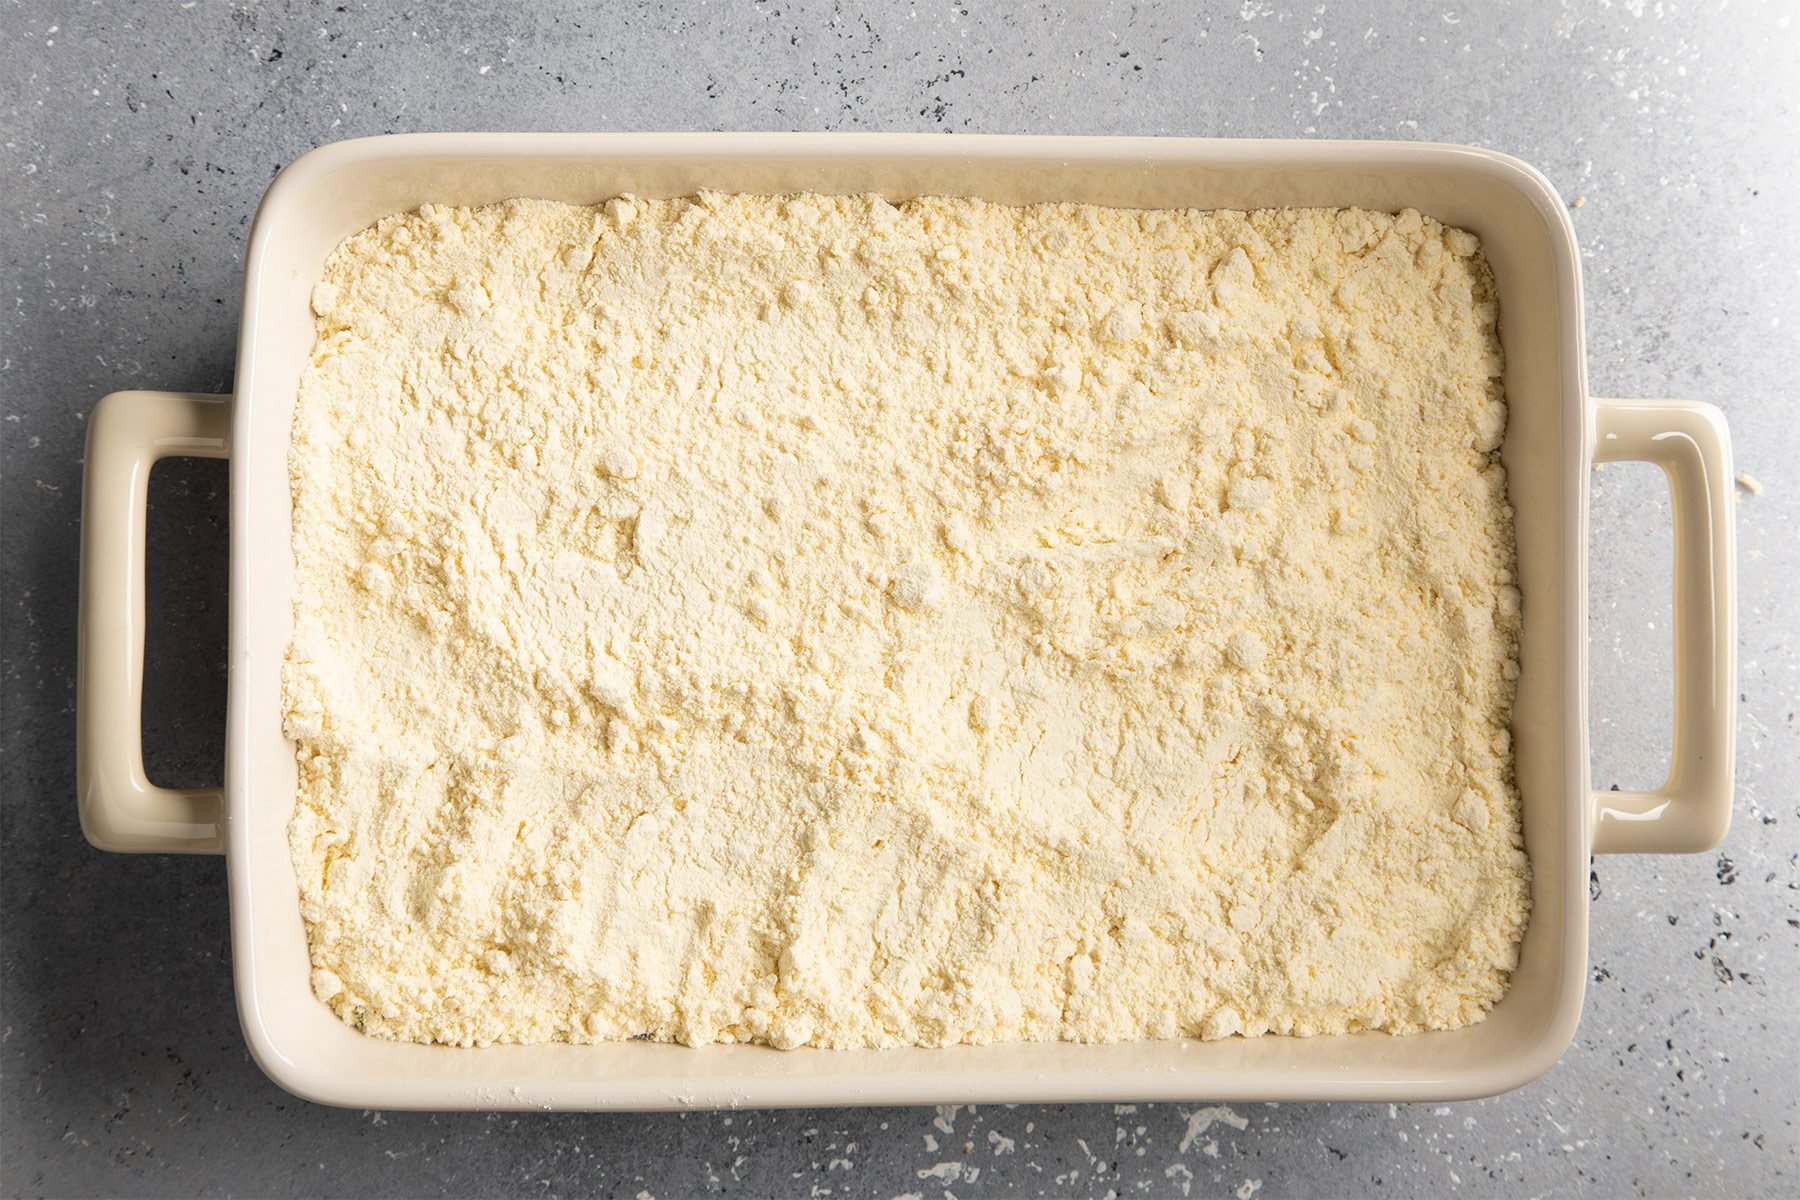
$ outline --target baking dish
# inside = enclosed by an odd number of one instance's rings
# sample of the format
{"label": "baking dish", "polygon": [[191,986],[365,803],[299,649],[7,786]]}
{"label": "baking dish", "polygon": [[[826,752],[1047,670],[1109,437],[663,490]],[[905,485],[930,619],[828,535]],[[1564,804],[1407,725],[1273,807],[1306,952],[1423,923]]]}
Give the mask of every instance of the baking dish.
{"label": "baking dish", "polygon": [[[124,391],[104,398],[91,419],[84,497],[78,715],[78,788],[83,831],[101,849],[226,854],[237,996],[247,1040],[257,1061],[279,1084],[310,1100],[368,1108],[640,1109],[723,1106],[1194,1099],[1411,1101],[1471,1097],[1515,1088],[1548,1070],[1574,1036],[1585,980],[1588,854],[1706,850],[1726,832],[1733,775],[1734,599],[1730,453],[1722,417],[1703,403],[1595,400],[1586,391],[1578,261],[1568,215],[1547,180],[1519,161],[1481,149],[1417,144],[1102,138],[782,134],[437,135],[352,140],[311,152],[280,173],[260,206],[250,239],[234,397]],[[1074,201],[1137,207],[1411,207],[1481,235],[1498,285],[1510,420],[1502,451],[1516,514],[1524,624],[1513,738],[1533,882],[1533,915],[1509,993],[1481,1024],[1450,1032],[1085,1045],[1050,1043],[865,1051],[619,1044],[450,1048],[385,1042],[352,1031],[314,999],[286,831],[297,785],[292,749],[281,733],[279,673],[289,633],[292,574],[287,448],[296,384],[314,337],[308,294],[336,243],[382,216],[430,202],[480,204],[525,195],[587,204],[620,193],[670,197],[698,190],[968,195],[1001,202]],[[229,732],[224,787],[180,792],[150,785],[141,763],[144,514],[147,474],[156,458],[180,454],[230,457]],[[1648,793],[1591,792],[1586,717],[1587,478],[1596,460],[1656,461],[1670,477],[1675,529],[1675,735],[1670,775]]]}

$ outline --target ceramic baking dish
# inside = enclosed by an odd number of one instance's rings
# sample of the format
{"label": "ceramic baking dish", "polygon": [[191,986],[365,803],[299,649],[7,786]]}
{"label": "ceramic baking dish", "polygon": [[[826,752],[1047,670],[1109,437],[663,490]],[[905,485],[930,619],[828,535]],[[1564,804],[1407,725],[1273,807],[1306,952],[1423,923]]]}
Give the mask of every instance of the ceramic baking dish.
{"label": "ceramic baking dish", "polygon": [[[1586,391],[1579,269],[1571,225],[1552,186],[1522,162],[1477,148],[1389,143],[874,135],[439,135],[354,140],[310,152],[279,175],[260,206],[250,239],[234,397],[128,392],[107,396],[92,416],[84,495],[77,778],[83,831],[101,849],[226,854],[237,996],[253,1056],[280,1085],[311,1100],[368,1108],[642,1109],[705,1106],[1198,1099],[1400,1101],[1470,1097],[1512,1089],[1547,1071],[1571,1040],[1583,998],[1590,853],[1706,850],[1726,832],[1733,776],[1734,602],[1730,449],[1719,412],[1701,403],[1593,400]],[[338,241],[387,214],[427,203],[480,204],[523,195],[588,204],[620,193],[670,197],[698,190],[965,195],[1002,202],[1073,201],[1136,207],[1411,207],[1481,235],[1498,285],[1510,420],[1503,448],[1516,518],[1525,627],[1513,740],[1533,882],[1533,915],[1509,993],[1481,1024],[1451,1032],[1086,1045],[1058,1043],[867,1051],[619,1044],[448,1048],[381,1041],[350,1030],[314,998],[286,831],[297,785],[293,751],[281,731],[279,673],[289,632],[292,575],[287,457],[291,408],[314,335],[308,294]],[[179,454],[230,458],[229,734],[223,788],[175,792],[148,783],[140,757],[144,513],[147,475],[156,458]],[[1656,461],[1670,477],[1674,519],[1675,735],[1665,786],[1649,793],[1592,793],[1588,771],[1586,607],[1589,468],[1598,460]]]}

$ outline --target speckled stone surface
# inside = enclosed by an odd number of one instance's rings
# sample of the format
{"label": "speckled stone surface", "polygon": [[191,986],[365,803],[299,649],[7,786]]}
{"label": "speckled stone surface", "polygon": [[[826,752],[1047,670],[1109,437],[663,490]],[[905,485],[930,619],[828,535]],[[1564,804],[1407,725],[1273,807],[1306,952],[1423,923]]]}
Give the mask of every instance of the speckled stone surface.
{"label": "speckled stone surface", "polygon": [[[442,17],[437,6],[18,3],[0,11],[0,424],[4,534],[0,534],[0,899],[0,1195],[601,1195],[994,1196],[1471,1194],[1792,1195],[1800,1190],[1800,1026],[1794,995],[1800,987],[1800,633],[1800,12],[1780,3],[1342,4],[1095,4],[1029,12],[993,4],[509,4]],[[1604,859],[1593,869],[1592,981],[1577,1042],[1548,1077],[1505,1098],[1448,1106],[1080,1106],[622,1116],[412,1115],[325,1110],[284,1096],[247,1059],[233,1010],[221,861],[104,855],[84,845],[75,822],[72,766],[78,511],[84,419],[100,395],[117,388],[229,389],[245,227],[274,170],[320,142],[393,130],[510,129],[864,129],[1405,138],[1475,143],[1518,153],[1544,170],[1573,205],[1586,274],[1591,381],[1599,394],[1706,398],[1729,414],[1741,468],[1767,485],[1739,505],[1742,641],[1738,812],[1728,843],[1703,857]],[[1614,467],[1593,479],[1593,720],[1596,784],[1654,785],[1668,748],[1669,502],[1651,468]],[[152,772],[171,784],[217,781],[223,749],[224,466],[187,460],[158,470],[152,493],[148,739]]]}

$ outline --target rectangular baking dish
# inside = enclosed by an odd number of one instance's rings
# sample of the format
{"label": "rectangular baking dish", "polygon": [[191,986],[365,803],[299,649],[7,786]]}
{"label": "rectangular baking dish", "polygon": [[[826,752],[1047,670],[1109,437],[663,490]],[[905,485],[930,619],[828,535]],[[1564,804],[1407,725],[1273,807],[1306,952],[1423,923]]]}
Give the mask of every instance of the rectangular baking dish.
{"label": "rectangular baking dish", "polygon": [[[1728,436],[1717,410],[1695,403],[1593,400],[1586,391],[1579,268],[1570,221],[1548,181],[1517,159],[1468,147],[1392,143],[832,134],[432,134],[349,141],[310,152],[278,175],[261,205],[250,237],[234,397],[131,392],[109,395],[93,413],[84,499],[77,778],[83,830],[99,848],[220,853],[227,855],[237,996],[254,1059],[284,1088],[315,1101],[366,1108],[658,1109],[683,1107],[1197,1099],[1418,1101],[1473,1097],[1518,1087],[1549,1069],[1572,1039],[1584,993],[1589,852],[1696,851],[1716,845],[1729,823],[1735,697],[1733,543]],[[280,670],[289,634],[292,575],[287,447],[296,384],[314,337],[308,294],[337,243],[382,216],[430,202],[473,205],[524,195],[587,204],[625,192],[662,198],[700,190],[963,195],[1007,203],[1070,201],[1134,207],[1410,207],[1480,235],[1497,281],[1510,421],[1502,451],[1516,517],[1525,628],[1513,740],[1533,882],[1533,915],[1509,993],[1481,1024],[1450,1032],[1088,1045],[1053,1043],[868,1051],[620,1044],[451,1048],[384,1042],[350,1030],[314,998],[287,834],[297,771],[280,723]],[[145,482],[153,461],[176,453],[230,458],[229,737],[224,788],[178,791],[151,786],[142,770],[140,733]],[[1586,718],[1587,480],[1593,462],[1616,459],[1655,461],[1669,474],[1675,525],[1675,730],[1673,760],[1665,786],[1647,793],[1591,793]]]}

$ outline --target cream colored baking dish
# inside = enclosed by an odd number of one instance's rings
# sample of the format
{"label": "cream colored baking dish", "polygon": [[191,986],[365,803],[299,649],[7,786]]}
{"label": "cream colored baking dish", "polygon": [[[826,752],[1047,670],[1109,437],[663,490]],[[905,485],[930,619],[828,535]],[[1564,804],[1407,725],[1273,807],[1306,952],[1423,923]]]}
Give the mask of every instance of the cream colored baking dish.
{"label": "cream colored baking dish", "polygon": [[[278,176],[260,207],[250,239],[235,397],[129,392],[106,397],[92,417],[84,498],[78,772],[82,828],[97,847],[227,854],[236,982],[245,1034],[256,1060],[282,1086],[312,1100],[369,1108],[643,1109],[706,1106],[1185,1099],[1397,1101],[1470,1097],[1513,1089],[1547,1071],[1571,1040],[1584,994],[1589,852],[1702,851],[1728,827],[1733,758],[1734,602],[1730,450],[1721,416],[1706,404],[1596,400],[1586,394],[1580,280],[1571,224],[1549,183],[1517,159],[1466,147],[1378,143],[874,135],[439,135],[353,140],[309,153]],[[1145,207],[1359,206],[1390,211],[1410,207],[1481,235],[1498,284],[1511,416],[1503,450],[1516,517],[1525,624],[1514,742],[1533,882],[1534,913],[1510,992],[1484,1022],[1456,1032],[1101,1045],[1045,1044],[852,1052],[630,1043],[456,1049],[379,1041],[348,1029],[311,995],[306,943],[286,836],[297,777],[279,715],[279,673],[289,632],[292,576],[287,448],[296,384],[314,336],[308,294],[335,244],[383,215],[431,202],[478,205],[520,195],[589,203],[623,192],[669,197],[699,190],[969,195],[1007,203],[1070,201]],[[145,482],[156,458],[184,454],[231,458],[230,685],[225,787],[176,792],[151,786],[142,771],[140,732]],[[1675,525],[1675,739],[1669,780],[1653,793],[1592,793],[1588,775],[1586,609],[1588,471],[1595,460],[1657,461],[1670,478]]]}

